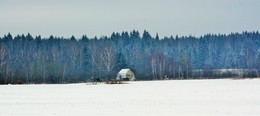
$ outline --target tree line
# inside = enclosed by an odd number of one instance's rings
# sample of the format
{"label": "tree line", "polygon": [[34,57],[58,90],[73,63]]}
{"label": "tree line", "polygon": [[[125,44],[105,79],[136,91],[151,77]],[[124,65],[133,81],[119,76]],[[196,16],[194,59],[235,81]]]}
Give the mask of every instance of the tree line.
{"label": "tree line", "polygon": [[255,70],[254,76],[259,76],[260,62],[260,35],[258,31],[254,32],[249,32],[225,34],[207,34],[201,37],[187,36],[181,36],[159,37],[159,35],[152,37],[148,31],[144,31],[141,35],[138,31],[134,30],[130,32],[114,33],[108,36],[89,38],[85,35],[80,38],[71,37],[67,38],[51,36],[47,38],[43,38],[40,36],[33,37],[30,33],[14,36],[9,33],[0,38],[0,84],[13,83],[60,83],[83,82],[93,77],[97,77],[106,80],[115,78],[118,71],[123,68],[130,68],[135,74],[137,80],[159,80],[167,78],[174,79],[216,78],[226,77],[224,74],[215,74],[214,70],[219,69],[236,69]]}

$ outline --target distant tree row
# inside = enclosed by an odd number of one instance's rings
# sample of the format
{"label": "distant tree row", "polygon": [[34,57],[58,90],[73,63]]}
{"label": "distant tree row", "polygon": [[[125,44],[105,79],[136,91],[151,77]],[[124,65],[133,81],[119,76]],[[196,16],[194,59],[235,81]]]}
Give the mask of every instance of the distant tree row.
{"label": "distant tree row", "polygon": [[[113,33],[110,37],[106,36],[100,37],[89,38],[85,35],[77,39],[73,36],[70,38],[57,37],[51,36],[48,38],[43,38],[40,36],[32,37],[31,34],[14,36],[9,33],[0,38],[0,83],[59,83],[82,82],[90,79],[96,77],[106,80],[115,78],[118,71],[123,68],[128,68],[132,69],[136,76],[136,80],[160,80],[165,78],[180,79],[205,78],[209,77],[214,78],[219,78],[219,76],[212,76],[213,72],[211,73],[207,72],[202,75],[200,70],[208,71],[216,69],[249,69],[256,70],[260,69],[260,36],[259,32],[254,32],[232,33],[227,35],[223,34],[213,35],[215,34],[209,34],[199,37],[190,36],[174,37],[173,36],[160,38],[158,34],[153,38],[146,30],[142,35],[137,31],[133,30],[132,32]],[[256,76],[259,75],[257,71]]]}

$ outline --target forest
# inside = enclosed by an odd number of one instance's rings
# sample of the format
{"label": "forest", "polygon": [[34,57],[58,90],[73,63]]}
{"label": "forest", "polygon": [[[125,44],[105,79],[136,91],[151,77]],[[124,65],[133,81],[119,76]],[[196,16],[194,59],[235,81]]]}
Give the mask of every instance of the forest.
{"label": "forest", "polygon": [[[258,31],[254,32],[248,32],[224,34],[207,34],[199,37],[191,36],[180,36],[160,37],[157,33],[154,38],[148,31],[144,30],[143,33],[134,30],[130,32],[125,31],[120,33],[114,32],[109,36],[89,38],[84,34],[80,39],[73,36],[69,38],[51,36],[47,38],[43,38],[39,35],[34,37],[30,34],[13,35],[9,33],[0,37],[0,84],[6,84],[11,83],[15,84],[22,83],[66,83],[85,82],[94,77],[100,78],[104,80],[114,79],[120,69],[129,68],[134,72],[137,80],[153,80],[174,79],[188,79],[242,77],[257,77],[260,73],[260,35]],[[227,71],[220,73],[219,69],[237,69],[241,74],[237,75]]]}

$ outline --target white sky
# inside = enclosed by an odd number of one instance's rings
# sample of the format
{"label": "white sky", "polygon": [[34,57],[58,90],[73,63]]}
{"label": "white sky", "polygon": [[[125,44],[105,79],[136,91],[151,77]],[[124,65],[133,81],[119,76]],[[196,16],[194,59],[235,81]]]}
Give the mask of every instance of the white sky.
{"label": "white sky", "polygon": [[84,33],[90,37],[106,35],[110,36],[112,32],[132,31],[133,29],[138,30],[142,33],[144,29],[148,30],[153,36],[158,32],[160,36],[181,35],[192,35],[199,36],[208,33],[224,33],[248,31],[255,31],[260,30],[260,0],[126,0],[48,0],[0,0],[0,37],[9,32],[15,35],[24,33],[25,34],[30,33],[33,35],[41,35],[44,37],[48,37],[51,35],[69,37],[73,35],[80,38]]}

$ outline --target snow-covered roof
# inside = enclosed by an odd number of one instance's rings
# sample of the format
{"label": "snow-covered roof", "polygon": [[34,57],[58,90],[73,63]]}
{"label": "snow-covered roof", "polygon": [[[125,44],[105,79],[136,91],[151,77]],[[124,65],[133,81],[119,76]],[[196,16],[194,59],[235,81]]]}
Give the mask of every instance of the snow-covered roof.
{"label": "snow-covered roof", "polygon": [[121,69],[119,73],[123,74],[127,73],[130,69]]}

